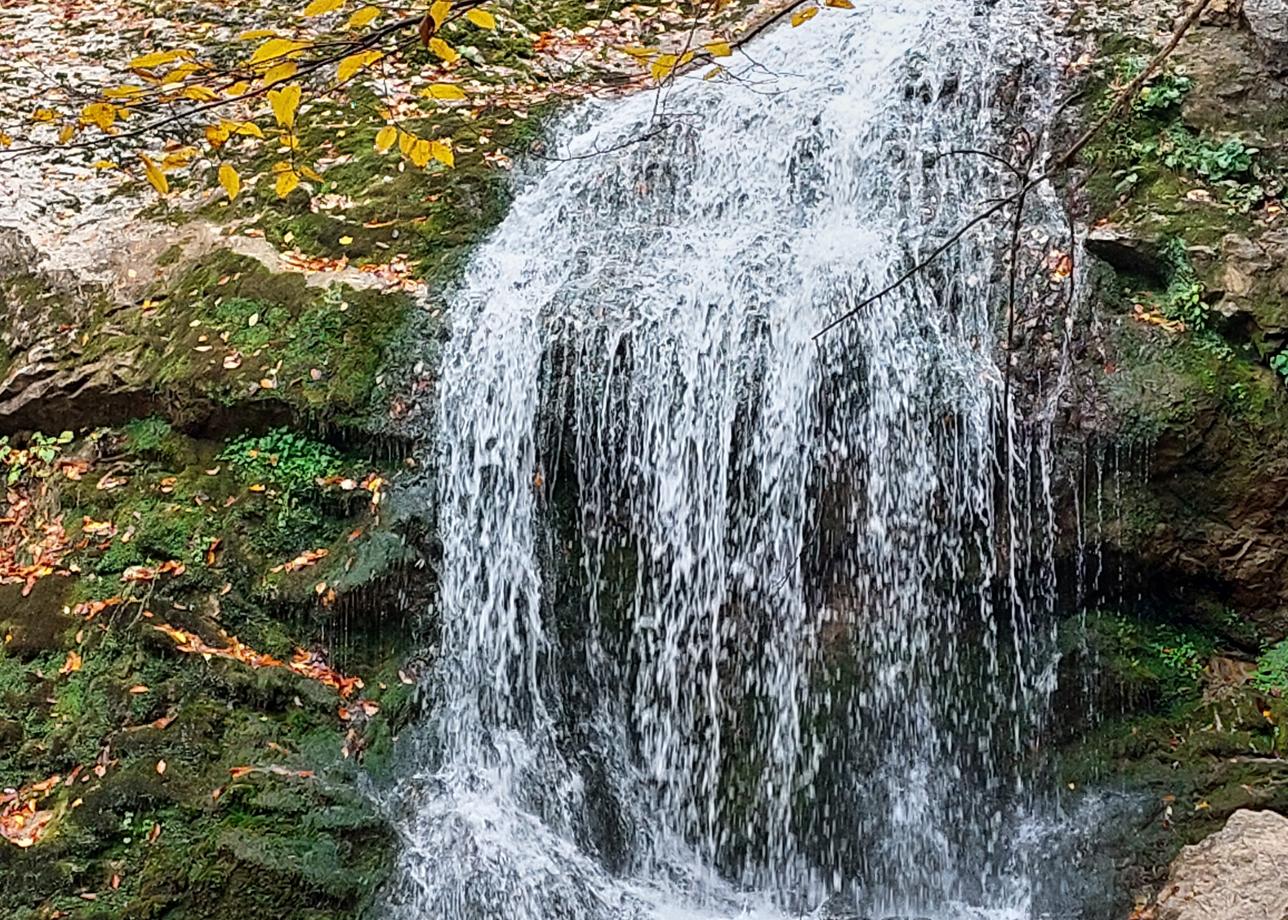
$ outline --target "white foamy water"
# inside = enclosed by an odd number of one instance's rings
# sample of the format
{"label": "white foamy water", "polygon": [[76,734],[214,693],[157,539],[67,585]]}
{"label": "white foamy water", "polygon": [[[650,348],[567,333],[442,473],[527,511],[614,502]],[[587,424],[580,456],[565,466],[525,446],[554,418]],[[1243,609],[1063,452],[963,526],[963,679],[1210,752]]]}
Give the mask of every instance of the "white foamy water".
{"label": "white foamy water", "polygon": [[388,908],[396,918],[447,920],[880,916],[1025,918],[1036,915],[1026,852],[1008,844],[1034,800],[1025,763],[1051,680],[1050,506],[1038,499],[1050,472],[1046,453],[1005,401],[997,345],[1004,286],[997,224],[970,235],[933,267],[818,343],[813,336],[833,318],[900,275],[1000,190],[993,164],[955,149],[1007,150],[1006,124],[1037,117],[1050,91],[1043,47],[1022,7],[955,0],[863,0],[855,12],[825,10],[805,27],[773,30],[733,66],[739,82],[684,81],[660,100],[652,92],[582,111],[557,132],[557,148],[577,157],[645,134],[660,102],[675,124],[647,141],[551,166],[524,185],[502,225],[475,256],[453,305],[454,328],[442,370],[438,479],[443,553],[437,665],[425,684],[431,711],[408,758],[415,770],[388,798],[404,843]]}

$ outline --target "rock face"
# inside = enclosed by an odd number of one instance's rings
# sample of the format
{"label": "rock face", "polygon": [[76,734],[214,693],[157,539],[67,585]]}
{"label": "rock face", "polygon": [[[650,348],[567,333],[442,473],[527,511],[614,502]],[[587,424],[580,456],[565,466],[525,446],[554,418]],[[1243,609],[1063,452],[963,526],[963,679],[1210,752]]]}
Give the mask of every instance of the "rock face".
{"label": "rock face", "polygon": [[1282,920],[1288,916],[1288,819],[1273,812],[1242,810],[1231,815],[1224,829],[1196,845],[1185,848],[1173,864],[1169,881],[1158,901],[1158,920]]}
{"label": "rock face", "polygon": [[1244,0],[1244,14],[1249,26],[1262,45],[1271,63],[1280,68],[1288,68],[1288,0]]}

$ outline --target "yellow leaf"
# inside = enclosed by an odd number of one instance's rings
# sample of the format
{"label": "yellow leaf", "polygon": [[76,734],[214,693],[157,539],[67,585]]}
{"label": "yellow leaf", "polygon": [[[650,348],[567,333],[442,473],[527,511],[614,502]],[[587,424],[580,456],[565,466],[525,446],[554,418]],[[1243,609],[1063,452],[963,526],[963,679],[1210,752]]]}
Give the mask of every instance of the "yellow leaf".
{"label": "yellow leaf", "polygon": [[443,40],[435,37],[430,39],[428,46],[431,51],[446,63],[450,64],[459,59],[460,55]]}
{"label": "yellow leaf", "polygon": [[709,42],[702,47],[713,57],[727,57],[732,55],[732,49],[729,43],[723,41]]}
{"label": "yellow leaf", "polygon": [[372,22],[380,16],[381,12],[380,8],[373,6],[366,6],[353,14],[349,19],[347,23],[348,28],[355,29],[364,27]]}
{"label": "yellow leaf", "polygon": [[53,110],[46,108],[37,108],[32,115],[33,120],[39,122],[51,122],[55,120],[57,115]]}
{"label": "yellow leaf", "polygon": [[279,174],[275,182],[275,192],[279,198],[285,198],[295,189],[299,186],[300,178],[298,174],[292,170],[287,170]]}
{"label": "yellow leaf", "polygon": [[278,140],[279,148],[287,150],[296,150],[299,146],[299,142],[298,138],[293,132],[287,131],[283,131]]}
{"label": "yellow leaf", "polygon": [[241,183],[239,175],[233,166],[228,164],[224,164],[219,167],[218,174],[218,179],[220,184],[227,194],[230,200],[235,200],[240,191]]}
{"label": "yellow leaf", "polygon": [[715,66],[706,72],[703,77],[704,81],[712,80],[724,72],[725,68],[721,66]]}
{"label": "yellow leaf", "polygon": [[269,29],[260,29],[243,32],[236,36],[236,40],[243,41],[255,41],[269,38],[276,37],[276,31]]}
{"label": "yellow leaf", "polygon": [[470,22],[480,28],[484,29],[491,30],[496,28],[496,21],[494,16],[489,12],[479,9],[471,9],[465,14],[465,18]]}
{"label": "yellow leaf", "polygon": [[377,152],[384,153],[388,151],[393,145],[397,139],[397,130],[394,126],[386,125],[379,130],[375,137],[374,147]]}
{"label": "yellow leaf", "polygon": [[351,245],[353,241],[352,237],[348,235],[344,235],[339,238],[340,245],[346,246]]}
{"label": "yellow leaf", "polygon": [[102,94],[105,99],[126,99],[141,95],[145,92],[144,88],[133,85],[122,85],[105,89]]}
{"label": "yellow leaf", "polygon": [[398,140],[400,152],[405,156],[409,156],[412,147],[417,141],[416,137],[407,132],[399,130],[398,135]]}
{"label": "yellow leaf", "polygon": [[187,49],[174,49],[166,52],[154,52],[137,57],[131,60],[128,66],[132,69],[140,69],[149,70],[178,60],[191,54]]}
{"label": "yellow leaf", "polygon": [[311,0],[304,9],[303,15],[308,17],[323,15],[327,13],[333,12],[338,9],[343,5],[344,0]]}
{"label": "yellow leaf", "polygon": [[467,98],[465,92],[455,85],[446,83],[431,84],[423,93],[431,98],[442,100],[463,100]]}
{"label": "yellow leaf", "polygon": [[167,170],[186,167],[199,153],[198,148],[191,146],[187,146],[172,151],[166,154],[162,161],[162,167]]}
{"label": "yellow leaf", "polygon": [[661,54],[654,59],[650,66],[650,72],[655,80],[661,81],[671,74],[676,65],[677,59],[675,55],[669,54]]}
{"label": "yellow leaf", "polygon": [[322,175],[310,166],[306,165],[299,165],[298,170],[302,176],[320,184],[325,181]]}
{"label": "yellow leaf", "polygon": [[658,54],[657,50],[636,46],[626,46],[618,49],[625,53],[640,60],[646,60]]}
{"label": "yellow leaf", "polygon": [[677,60],[677,66],[683,66],[693,61],[695,57],[695,52],[691,51],[687,51]]}
{"label": "yellow leaf", "polygon": [[112,170],[119,169],[119,166],[114,162],[106,160],[98,160],[93,165],[94,168],[98,170]]}
{"label": "yellow leaf", "polygon": [[433,158],[444,165],[449,168],[454,168],[454,154],[449,142],[439,140],[435,140],[430,143],[430,151]]}
{"label": "yellow leaf", "polygon": [[841,9],[855,9],[854,4],[849,0],[824,0],[824,5],[829,7]]}
{"label": "yellow leaf", "polygon": [[0,130],[0,148],[7,148],[13,144],[13,137]]}
{"label": "yellow leaf", "polygon": [[76,131],[76,124],[69,122],[63,125],[58,137],[58,142],[64,144],[68,143],[72,138]]}
{"label": "yellow leaf", "polygon": [[147,180],[159,194],[164,195],[168,194],[168,181],[164,173],[157,164],[144,154],[138,154],[144,165]]}
{"label": "yellow leaf", "polygon": [[262,84],[267,87],[284,82],[294,76],[297,70],[297,65],[292,61],[286,61],[272,66],[266,70],[262,78]]}
{"label": "yellow leaf", "polygon": [[182,94],[183,97],[194,101],[205,102],[213,101],[219,98],[213,90],[205,86],[195,85],[186,88]]}
{"label": "yellow leaf", "polygon": [[253,122],[248,121],[236,125],[234,129],[237,134],[244,136],[248,136],[263,139],[264,137],[263,131]]}
{"label": "yellow leaf", "polygon": [[116,107],[109,103],[92,103],[82,108],[81,119],[84,123],[96,125],[105,132],[109,130],[116,120]]}
{"label": "yellow leaf", "polygon": [[202,68],[195,64],[189,63],[185,63],[168,71],[161,77],[162,83],[166,85],[182,83],[188,77]]}
{"label": "yellow leaf", "polygon": [[270,90],[267,95],[276,121],[282,127],[289,128],[293,126],[296,112],[301,98],[301,88],[299,84],[292,84],[277,90]]}
{"label": "yellow leaf", "polygon": [[282,38],[273,38],[263,43],[251,56],[249,63],[256,64],[289,56],[306,47],[308,44]]}
{"label": "yellow leaf", "polygon": [[247,81],[238,81],[224,90],[225,96],[229,98],[237,98],[247,93],[251,89],[251,84]]}
{"label": "yellow leaf", "polygon": [[228,139],[230,135],[229,123],[225,122],[218,125],[209,125],[205,127],[204,132],[207,141],[213,149],[219,149]]}
{"label": "yellow leaf", "polygon": [[337,70],[337,81],[342,83],[350,79],[361,70],[381,59],[383,53],[373,48],[344,57],[339,63]]}
{"label": "yellow leaf", "polygon": [[810,6],[793,14],[791,18],[791,27],[798,27],[812,18],[818,13],[818,6]]}
{"label": "yellow leaf", "polygon": [[432,156],[431,142],[424,139],[414,139],[407,156],[416,167],[423,168],[428,164]]}
{"label": "yellow leaf", "polygon": [[429,11],[429,16],[433,20],[436,29],[441,27],[445,23],[450,12],[451,6],[450,0],[436,0],[431,5]]}

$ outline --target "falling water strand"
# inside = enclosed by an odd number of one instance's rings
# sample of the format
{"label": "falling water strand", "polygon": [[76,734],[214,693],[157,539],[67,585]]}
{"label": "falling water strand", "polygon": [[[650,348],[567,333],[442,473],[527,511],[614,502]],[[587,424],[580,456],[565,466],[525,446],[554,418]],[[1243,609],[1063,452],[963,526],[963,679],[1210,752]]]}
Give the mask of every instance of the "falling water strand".
{"label": "falling water strand", "polygon": [[418,770],[389,795],[404,844],[389,908],[396,917],[453,920],[728,916],[822,909],[963,916],[967,904],[1024,917],[1029,897],[1021,854],[1006,846],[1007,829],[1032,806],[1024,763],[1050,684],[1053,532],[1049,424],[1035,435],[1005,400],[994,329],[1004,268],[989,228],[968,235],[945,257],[817,344],[813,334],[934,248],[1001,185],[988,160],[948,151],[1005,149],[1007,120],[1041,117],[1048,68],[1021,7],[956,0],[869,0],[859,9],[765,35],[734,82],[681,81],[665,98],[671,129],[643,140],[660,100],[651,92],[581,110],[556,136],[573,159],[526,180],[500,228],[475,256],[453,304],[453,336],[443,359],[437,466],[442,557],[436,665],[423,683],[429,712],[410,755]]}

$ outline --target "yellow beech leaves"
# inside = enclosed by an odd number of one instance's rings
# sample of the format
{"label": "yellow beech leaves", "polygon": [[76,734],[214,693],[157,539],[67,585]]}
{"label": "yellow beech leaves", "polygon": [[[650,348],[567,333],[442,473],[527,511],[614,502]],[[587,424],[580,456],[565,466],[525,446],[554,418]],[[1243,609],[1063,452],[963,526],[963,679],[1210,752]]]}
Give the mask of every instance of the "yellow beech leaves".
{"label": "yellow beech leaves", "polygon": [[275,192],[279,198],[285,198],[300,185],[300,176],[295,170],[288,168],[278,172],[274,185]]}
{"label": "yellow beech leaves", "polygon": [[299,84],[293,84],[276,90],[270,90],[267,94],[274,117],[277,122],[281,127],[288,129],[294,127],[296,113],[301,99],[302,91]]}
{"label": "yellow beech leaves", "polygon": [[234,167],[228,164],[222,164],[219,169],[218,174],[218,179],[221,186],[227,194],[230,200],[235,200],[240,192],[241,186],[240,176]]}
{"label": "yellow beech leaves", "polygon": [[249,63],[253,65],[276,60],[298,52],[309,46],[305,43],[276,37],[270,39],[259,46],[250,58]]}
{"label": "yellow beech leaves", "polygon": [[451,10],[451,2],[448,0],[436,0],[431,5],[427,15],[432,22],[434,30],[442,27],[446,22]]}
{"label": "yellow beech leaves", "polygon": [[459,87],[454,84],[444,83],[433,84],[425,89],[421,94],[430,98],[449,101],[454,100],[463,100],[467,98],[466,93]]}
{"label": "yellow beech leaves", "polygon": [[[106,77],[73,93],[34,93],[18,117],[31,131],[26,137],[6,123],[0,135],[0,149],[36,153],[60,145],[82,149],[96,169],[119,169],[147,182],[159,195],[182,195],[185,205],[222,193],[228,201],[238,200],[244,187],[271,187],[282,198],[301,187],[329,203],[343,197],[315,169],[354,156],[353,138],[372,139],[376,153],[401,152],[397,168],[454,168],[458,153],[499,169],[512,164],[496,134],[557,92],[512,61],[515,41],[531,44],[523,59],[565,61],[563,29],[556,19],[547,31],[535,34],[514,27],[502,42],[487,33],[506,28],[493,3],[476,0],[423,0],[406,8],[370,0],[294,0],[288,12],[266,9],[263,19],[229,30],[203,22],[169,31],[166,46],[148,49],[146,32],[117,60],[103,60]],[[707,78],[725,72],[712,64],[733,54],[735,44],[705,27],[689,32],[685,45],[666,50],[624,49],[660,81],[705,61]],[[641,41],[643,25],[590,36],[588,46],[607,51],[615,41]],[[810,0],[806,16],[826,6],[849,8],[857,0]],[[613,76],[629,73],[631,61],[611,60]],[[681,12],[676,1],[665,22],[678,27]]]}
{"label": "yellow beech leaves", "polygon": [[373,49],[369,49],[345,57],[339,63],[337,70],[337,81],[343,83],[354,77],[358,72],[372,65],[383,57],[383,53]]}
{"label": "yellow beech leaves", "polygon": [[459,59],[460,55],[442,39],[435,37],[429,40],[428,45],[429,50],[441,59],[445,63],[450,64]]}
{"label": "yellow beech leaves", "polygon": [[379,130],[375,136],[374,147],[379,153],[384,153],[391,149],[398,138],[398,131],[393,125],[386,125]]}
{"label": "yellow beech leaves", "polygon": [[310,17],[322,15],[333,12],[339,9],[344,5],[344,0],[311,0],[303,11],[303,15]]}
{"label": "yellow beech leaves", "polygon": [[139,154],[140,158],[144,165],[146,179],[158,193],[164,196],[169,192],[169,186],[167,177],[160,167],[150,158],[144,154]]}
{"label": "yellow beech leaves", "polygon": [[381,8],[374,6],[366,6],[352,14],[345,25],[351,29],[355,29],[362,28],[370,24],[381,15]]}
{"label": "yellow beech leaves", "polygon": [[82,109],[81,116],[82,123],[95,125],[106,132],[112,128],[117,119],[117,107],[107,102],[90,103]]}
{"label": "yellow beech leaves", "polygon": [[794,13],[791,18],[791,23],[792,27],[798,27],[816,16],[819,8],[816,6],[808,6]]}

